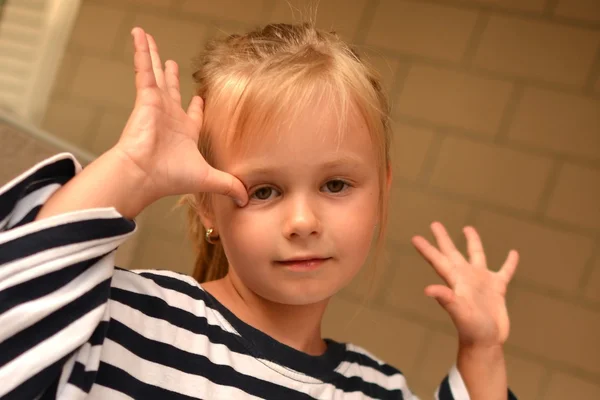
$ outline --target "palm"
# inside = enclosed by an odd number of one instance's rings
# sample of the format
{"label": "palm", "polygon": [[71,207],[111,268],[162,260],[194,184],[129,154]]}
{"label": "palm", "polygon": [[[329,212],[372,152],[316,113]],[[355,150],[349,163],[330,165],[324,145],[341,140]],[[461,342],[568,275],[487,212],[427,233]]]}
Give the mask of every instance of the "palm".
{"label": "palm", "polygon": [[517,266],[518,254],[514,251],[510,252],[507,260],[501,269],[497,272],[490,271],[487,267],[485,255],[478,235],[474,228],[465,228],[469,257],[469,261],[458,251],[442,225],[434,222],[432,229],[440,249],[436,249],[423,238],[418,236],[413,238],[413,244],[449,286],[431,285],[426,288],[426,295],[436,298],[449,314],[457,328],[460,342],[464,344],[491,345],[502,344],[508,339],[510,324],[505,301],[506,290]]}
{"label": "palm", "polygon": [[200,153],[197,147],[200,130],[203,122],[203,101],[196,95],[192,100],[186,113],[182,108],[177,63],[168,60],[164,72],[154,39],[137,27],[133,32],[135,49],[134,60],[137,92],[135,106],[120,139],[113,149],[118,154],[129,161],[147,178],[144,190],[151,193],[154,199],[169,195],[211,191],[234,196],[245,202],[246,191],[241,182],[232,176],[209,166]]}

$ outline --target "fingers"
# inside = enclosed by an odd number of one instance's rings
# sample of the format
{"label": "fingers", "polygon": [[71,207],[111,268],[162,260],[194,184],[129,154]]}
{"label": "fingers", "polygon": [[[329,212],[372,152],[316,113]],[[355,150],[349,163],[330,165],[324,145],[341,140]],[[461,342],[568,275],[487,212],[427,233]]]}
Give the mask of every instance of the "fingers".
{"label": "fingers", "polygon": [[199,130],[202,126],[203,122],[203,111],[204,103],[202,98],[198,96],[193,96],[193,97],[188,107],[187,113],[190,118],[196,123]]}
{"label": "fingers", "polygon": [[136,84],[136,89],[139,90],[156,86],[157,84],[152,67],[152,62],[146,33],[140,28],[136,27],[131,32],[134,43],[134,68],[136,76],[135,80]]}
{"label": "fingers", "polygon": [[466,261],[460,252],[456,248],[450,237],[442,224],[438,222],[431,223],[431,229],[435,237],[439,247],[442,253],[447,256],[450,260],[456,264],[461,264]]}
{"label": "fingers", "polygon": [[441,285],[430,285],[425,288],[425,295],[429,297],[435,298],[442,307],[448,310],[454,302],[455,298],[454,292],[449,288],[445,286]]}
{"label": "fingers", "polygon": [[167,60],[165,63],[165,74],[164,72],[166,85],[169,95],[179,104],[181,104],[180,84],[179,77],[179,70],[178,66],[176,62],[172,60]]}
{"label": "fingers", "polygon": [[158,48],[154,39],[150,34],[146,34],[147,39],[149,46],[149,50],[151,58],[152,67],[156,81],[158,87],[163,90],[166,90],[166,83],[162,65],[158,52]]}
{"label": "fingers", "polygon": [[507,285],[511,281],[513,277],[517,267],[519,260],[519,253],[515,250],[511,250],[508,255],[506,261],[498,272],[498,274],[504,281]]}
{"label": "fingers", "polygon": [[419,236],[412,237],[412,243],[419,252],[432,266],[436,272],[449,286],[454,287],[455,283],[454,272],[454,267],[448,258],[432,245],[424,238]]}
{"label": "fingers", "polygon": [[210,167],[207,175],[202,183],[201,188],[199,191],[216,193],[232,197],[238,206],[242,207],[247,203],[248,197],[247,191],[241,181],[232,175],[214,168]]}
{"label": "fingers", "polygon": [[473,266],[482,267],[487,267],[486,258],[481,240],[476,230],[472,227],[465,227],[463,231],[467,239],[467,249],[469,256],[469,261]]}

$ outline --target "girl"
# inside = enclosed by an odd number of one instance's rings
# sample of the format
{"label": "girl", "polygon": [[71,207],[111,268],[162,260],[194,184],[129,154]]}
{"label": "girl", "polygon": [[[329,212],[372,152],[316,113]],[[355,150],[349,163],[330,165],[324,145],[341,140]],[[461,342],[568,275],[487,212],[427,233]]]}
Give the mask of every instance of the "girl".
{"label": "girl", "polygon": [[[61,153],[42,161],[0,189],[0,396],[5,399],[85,399],[415,399],[401,372],[357,346],[320,337],[321,320],[329,299],[353,278],[366,259],[373,241],[378,247],[384,233],[391,176],[387,103],[373,72],[336,35],[315,29],[312,25],[275,25],[210,43],[195,75],[199,88],[186,113],[181,107],[177,63],[167,60],[164,71],[154,39],[139,28],[133,29],[136,104],[118,143],[84,170],[71,154]],[[439,250],[417,235],[412,242],[448,284],[427,286],[424,293],[439,300],[457,326],[460,348],[455,366],[451,367],[435,395],[439,399],[505,399],[509,396],[502,348],[510,330],[504,294],[518,262],[514,250],[498,273],[488,271],[479,237],[473,228],[465,228],[470,259],[466,262],[439,222],[431,225]],[[190,206],[192,240],[203,240],[194,278],[167,271],[127,271],[114,266],[115,249],[136,232],[135,216],[160,197],[183,193],[181,203]]]}

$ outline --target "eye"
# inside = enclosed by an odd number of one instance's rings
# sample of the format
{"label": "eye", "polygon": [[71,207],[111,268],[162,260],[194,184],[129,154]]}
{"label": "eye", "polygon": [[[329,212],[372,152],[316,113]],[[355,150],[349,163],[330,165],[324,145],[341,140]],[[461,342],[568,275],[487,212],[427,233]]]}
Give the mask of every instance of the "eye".
{"label": "eye", "polygon": [[265,201],[263,200],[268,200],[273,192],[277,192],[273,188],[264,186],[266,187],[261,187],[255,190],[250,196],[252,198],[256,198],[254,199]]}
{"label": "eye", "polygon": [[338,193],[342,192],[345,188],[345,187],[350,185],[344,181],[337,179],[328,182],[324,185],[330,192],[334,193]]}

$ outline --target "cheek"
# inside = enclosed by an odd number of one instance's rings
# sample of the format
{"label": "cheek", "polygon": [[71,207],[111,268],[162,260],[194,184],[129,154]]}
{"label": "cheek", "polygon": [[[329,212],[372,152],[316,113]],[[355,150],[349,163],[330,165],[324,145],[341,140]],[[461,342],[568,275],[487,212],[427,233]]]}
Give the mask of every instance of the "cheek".
{"label": "cheek", "polygon": [[265,244],[270,242],[269,238],[273,237],[273,230],[277,225],[270,221],[268,213],[260,213],[249,210],[235,210],[233,206],[228,205],[219,208],[216,214],[217,220],[217,225],[219,226],[223,236],[222,240],[229,257],[238,261],[246,261],[254,257],[258,257],[269,250]]}

